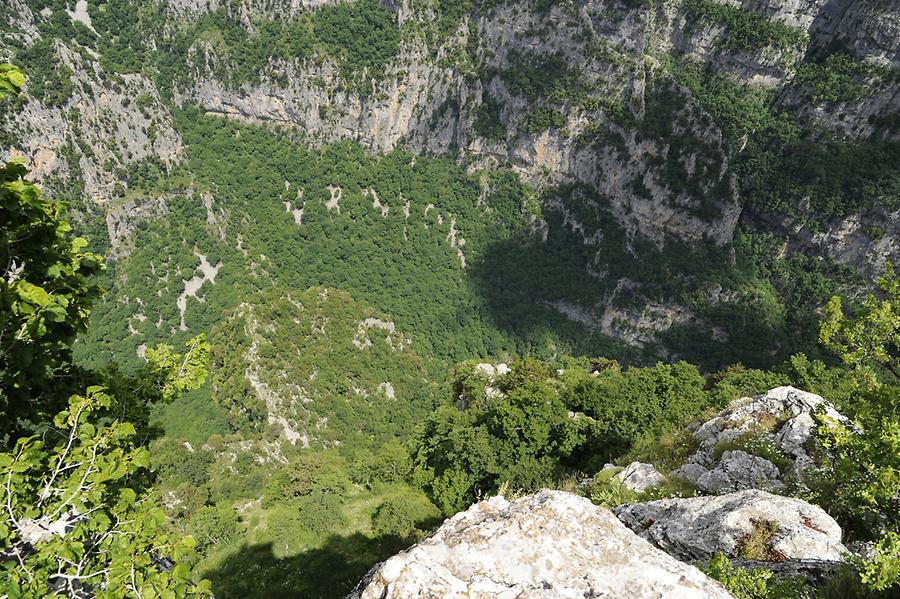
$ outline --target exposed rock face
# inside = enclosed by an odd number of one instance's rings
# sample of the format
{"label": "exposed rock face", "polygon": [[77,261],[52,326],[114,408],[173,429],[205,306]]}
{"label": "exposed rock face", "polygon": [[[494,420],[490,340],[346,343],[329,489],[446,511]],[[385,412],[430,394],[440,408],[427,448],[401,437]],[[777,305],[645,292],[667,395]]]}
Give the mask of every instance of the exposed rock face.
{"label": "exposed rock face", "polygon": [[[516,67],[515,60],[543,59],[558,54],[576,69],[585,86],[601,92],[611,103],[636,105],[640,114],[650,87],[643,59],[608,49],[616,58],[598,58],[585,40],[599,34],[603,46],[634,37],[642,41],[656,34],[645,20],[618,19],[623,15],[608,15],[622,27],[611,33],[592,20],[609,10],[596,1],[574,11],[556,5],[546,12],[534,11],[530,3],[510,3],[480,16],[470,29],[463,27],[440,48],[428,48],[418,39],[405,44],[371,94],[364,96],[348,88],[335,63],[324,56],[312,61],[273,61],[260,82],[234,88],[210,75],[208,66],[222,62],[212,47],[200,41],[193,50],[207,70],[193,73],[193,83],[176,94],[179,102],[197,103],[211,113],[259,123],[273,123],[296,127],[314,144],[352,138],[378,151],[389,151],[401,144],[417,152],[445,154],[463,148],[485,167],[509,162],[528,180],[579,181],[593,186],[611,199],[616,215],[629,229],[660,240],[663,232],[689,239],[709,238],[721,244],[731,239],[740,211],[729,167],[728,149],[720,133],[688,97],[674,127],[696,132],[696,150],[682,151],[664,141],[648,139],[623,127],[603,109],[581,107],[564,100],[565,126],[534,132],[527,123],[536,102],[511,87],[500,73]],[[670,189],[659,165],[668,159],[681,162],[707,192],[705,201]],[[483,71],[498,73],[485,81],[465,76],[449,57],[467,44],[476,31]],[[475,123],[480,107],[488,100],[502,104],[501,125],[507,131],[503,140],[487,140],[477,133]],[[429,21],[428,11],[400,1],[396,8],[401,20]],[[601,130],[619,139],[623,147],[572,141]],[[213,9],[214,2],[175,2],[189,13]],[[279,18],[306,3],[294,3],[290,10],[275,5],[268,16]],[[704,202],[713,205],[702,218],[696,214]],[[649,195],[634,193],[638,181]],[[714,165],[703,157],[717,155]]]}
{"label": "exposed rock face", "polygon": [[[417,152],[444,154],[462,149],[481,166],[509,163],[532,183],[574,181],[589,184],[607,197],[617,218],[630,230],[660,241],[665,233],[692,240],[707,238],[723,244],[731,239],[740,213],[730,167],[732,152],[721,133],[686,89],[679,90],[678,109],[665,119],[673,123],[673,135],[692,138],[692,151],[645,135],[639,126],[624,124],[609,110],[567,100],[560,102],[526,98],[502,77],[521,57],[558,57],[581,78],[581,85],[613,104],[627,109],[638,121],[644,118],[664,76],[657,61],[670,53],[705,62],[740,81],[771,88],[809,121],[858,139],[873,134],[878,117],[900,111],[900,96],[893,85],[871,85],[862,97],[841,102],[813,102],[790,84],[808,48],[838,40],[863,61],[884,66],[897,64],[900,10],[893,2],[863,3],[846,0],[733,0],[724,3],[743,8],[795,29],[796,43],[753,48],[728,46],[728,27],[714,19],[699,18],[688,6],[676,1],[652,8],[630,9],[618,3],[589,0],[576,6],[558,4],[539,11],[529,2],[504,4],[478,15],[437,48],[428,47],[419,39],[409,40],[368,97],[348,89],[333,61],[319,56],[313,61],[273,61],[260,83],[231,88],[206,72],[194,72],[192,84],[179,92],[178,101],[195,102],[215,114],[297,127],[314,144],[351,138],[381,152],[403,145]],[[864,232],[884,228],[879,218],[829,224],[811,238],[799,230],[805,247],[870,273],[879,272],[886,260],[898,258],[893,236],[872,240]],[[304,9],[329,4],[332,0],[281,1],[254,7],[246,1],[225,6],[252,31],[252,15],[288,20]],[[475,127],[479,111],[490,101],[500,106],[499,123],[505,132],[502,139],[485,139]],[[431,10],[405,0],[381,3],[397,13],[400,24],[431,21]],[[168,0],[168,10],[195,17],[220,7],[218,0]],[[527,122],[536,108],[561,112],[565,125],[532,132]],[[451,57],[471,46],[478,48],[472,57],[489,77],[466,77]],[[680,193],[667,180],[674,165],[685,170],[679,177],[697,184],[702,192]],[[205,66],[221,63],[212,48],[200,42],[194,49]],[[640,344],[650,339],[640,321],[632,323]],[[690,319],[677,309],[662,311],[662,318]]]}
{"label": "exposed rock face", "polygon": [[650,464],[638,462],[632,462],[621,471],[615,475],[623,484],[628,489],[639,492],[643,492],[649,489],[663,484],[666,480],[665,476],[663,475]]}
{"label": "exposed rock face", "polygon": [[443,598],[471,597],[524,598],[626,597],[633,599],[666,597],[693,598],[729,598],[730,594],[695,568],[674,559],[633,534],[608,511],[572,494],[555,491],[543,491],[510,503],[500,496],[479,503],[449,519],[430,537],[374,568],[349,597],[356,599]]}
{"label": "exposed rock face", "polygon": [[18,140],[16,147],[0,149],[0,153],[26,156],[32,169],[30,176],[52,193],[59,181],[75,180],[83,184],[86,197],[106,209],[107,226],[114,253],[119,253],[139,222],[165,213],[165,201],[160,198],[139,201],[121,198],[127,189],[126,175],[130,166],[143,161],[152,161],[166,170],[184,160],[182,141],[168,109],[163,103],[155,86],[147,77],[138,74],[110,75],[87,52],[75,50],[58,41],[55,47],[61,64],[72,72],[72,96],[61,106],[46,106],[31,98],[8,126]]}
{"label": "exposed rock face", "polygon": [[[883,273],[886,263],[900,263],[900,237],[893,232],[900,231],[900,210],[889,210],[883,207],[875,207],[862,213],[830,220],[817,231],[811,231],[799,220],[772,216],[750,210],[746,212],[758,222],[786,236],[789,240],[786,252],[809,252],[828,257],[851,268],[869,278],[875,278]],[[900,91],[896,96],[900,102]],[[900,112],[899,104],[895,112]],[[878,232],[874,238],[872,232]]]}
{"label": "exposed rock face", "polygon": [[192,19],[217,10],[221,8],[226,10],[230,16],[243,19],[242,25],[252,25],[252,17],[264,16],[282,18],[290,18],[305,9],[314,8],[349,0],[268,0],[264,3],[251,0],[242,0],[238,2],[232,2],[220,0],[164,0],[165,10],[174,16]]}
{"label": "exposed rock face", "polygon": [[[79,172],[92,199],[100,204],[113,198],[113,187],[121,180],[116,175],[116,167],[123,167],[151,157],[167,168],[183,160],[183,150],[180,137],[152,82],[142,75],[119,75],[117,84],[113,85],[108,74],[94,61],[60,43],[56,45],[60,60],[78,77],[79,85],[73,88],[73,95],[63,107],[45,107],[35,100],[30,100],[16,119],[23,152],[31,158],[34,176],[42,182],[52,175],[66,177],[71,170]],[[76,150],[77,164],[68,164],[61,154],[62,147],[70,143],[91,149],[89,154]],[[140,100],[141,110],[134,106]]]}
{"label": "exposed rock face", "polygon": [[688,469],[688,473],[698,472],[696,479],[691,477],[681,474],[696,484],[700,490],[706,493],[717,494],[746,489],[777,489],[785,486],[780,480],[781,472],[770,460],[750,454],[742,450],[724,451],[715,469],[699,471]]}
{"label": "exposed rock face", "polygon": [[[719,493],[752,488],[776,489],[782,487],[786,479],[799,479],[806,468],[813,466],[813,461],[806,450],[816,427],[814,416],[820,410],[829,417],[842,422],[847,420],[821,397],[789,386],[774,388],[763,395],[738,400],[709,421],[694,426],[693,436],[699,443],[699,447],[673,475],[686,479],[706,493]],[[777,458],[782,470],[773,461]]]}
{"label": "exposed rock face", "polygon": [[758,490],[746,490],[725,495],[664,500],[621,506],[613,511],[627,526],[671,555],[686,561],[705,559],[720,551],[731,557],[742,557],[768,561],[780,561],[798,559],[841,560],[847,551],[841,542],[842,528],[820,508],[799,499],[774,495]]}

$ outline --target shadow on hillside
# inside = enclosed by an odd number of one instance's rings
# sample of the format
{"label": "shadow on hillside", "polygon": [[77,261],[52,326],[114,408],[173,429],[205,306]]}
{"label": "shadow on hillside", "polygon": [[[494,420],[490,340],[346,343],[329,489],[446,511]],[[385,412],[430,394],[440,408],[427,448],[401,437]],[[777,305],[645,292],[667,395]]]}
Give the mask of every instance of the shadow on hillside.
{"label": "shadow on hillside", "polygon": [[[592,308],[606,301],[621,279],[640,282],[639,289],[620,288],[616,295],[617,306],[638,317],[649,303],[677,305],[695,291],[708,289],[736,277],[747,277],[722,258],[723,248],[668,242],[665,253],[644,246],[636,258],[612,242],[605,247],[588,246],[557,223],[552,223],[546,243],[519,237],[493,241],[468,268],[469,280],[495,326],[515,338],[519,352],[541,355],[549,347],[562,342],[562,351],[578,355],[603,356],[633,364],[654,363],[660,355],[687,360],[710,372],[741,361],[747,367],[769,368],[797,352],[815,346],[815,325],[799,320],[804,314],[780,313],[781,307],[758,302],[712,302],[698,318],[689,319],[656,336],[663,348],[648,344],[643,350],[604,335],[599,328],[603,310]],[[552,303],[562,300],[570,315],[566,316]],[[600,263],[595,263],[596,252],[600,252]],[[601,272],[589,275],[592,268]]]}
{"label": "shadow on hillside", "polygon": [[[636,358],[635,352],[614,340],[601,334],[590,307],[604,300],[610,282],[588,274],[588,267],[593,257],[589,248],[565,231],[551,229],[548,239],[543,244],[526,237],[516,237],[494,241],[487,246],[482,255],[468,266],[467,273],[473,289],[482,301],[493,324],[514,338],[521,353],[538,353],[557,342],[569,345],[565,350],[584,355],[603,355],[621,359]],[[567,318],[550,303],[563,299],[571,305],[585,308],[574,318]]]}
{"label": "shadow on hillside", "polygon": [[205,577],[211,580],[214,594],[217,599],[247,599],[254,598],[277,599],[325,599],[345,597],[375,564],[406,548],[410,543],[397,536],[383,536],[375,539],[357,533],[347,536],[331,536],[319,547],[293,556],[280,558],[275,556],[272,543],[245,546],[224,560],[218,569],[206,573]]}

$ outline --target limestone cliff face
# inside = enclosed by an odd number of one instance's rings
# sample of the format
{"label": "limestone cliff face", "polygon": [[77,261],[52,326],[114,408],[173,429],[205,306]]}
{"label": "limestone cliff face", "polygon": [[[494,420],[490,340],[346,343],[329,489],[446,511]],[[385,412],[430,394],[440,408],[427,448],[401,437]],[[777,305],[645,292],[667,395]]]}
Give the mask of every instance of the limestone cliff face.
{"label": "limestone cliff face", "polygon": [[[610,199],[615,214],[631,230],[656,239],[666,232],[687,239],[709,238],[721,243],[731,239],[740,212],[729,167],[732,153],[719,131],[685,89],[678,115],[701,147],[678,154],[662,140],[647,139],[631,124],[623,124],[610,107],[621,106],[637,120],[643,119],[647,96],[662,77],[658,58],[674,52],[705,62],[741,81],[771,88],[804,112],[808,121],[856,138],[873,133],[873,117],[900,109],[897,86],[873,84],[863,97],[841,103],[811,102],[789,86],[806,51],[836,40],[853,51],[860,60],[881,65],[897,63],[896,28],[900,13],[895,3],[860,3],[819,0],[751,0],[728,2],[795,29],[797,44],[745,48],[728,42],[725,25],[699,18],[681,2],[663,3],[652,9],[630,9],[622,4],[591,0],[579,5],[556,5],[543,12],[528,3],[509,3],[478,17],[436,48],[427,46],[421,37],[411,36],[373,93],[365,97],[348,90],[335,65],[327,60],[271,63],[260,84],[231,89],[205,72],[196,72],[193,85],[179,91],[179,101],[197,103],[215,114],[297,127],[315,144],[351,138],[381,152],[402,145],[415,151],[441,154],[462,150],[478,164],[510,163],[534,183],[574,181],[590,184]],[[511,87],[501,74],[522,57],[558,56],[581,77],[595,99],[603,99],[602,105],[529,98]],[[694,196],[674,191],[663,175],[666,158],[685,164],[685,178],[703,157],[714,156],[716,164],[704,177],[706,211]],[[498,103],[505,136],[486,140],[474,126],[479,113],[488,102]],[[533,132],[527,122],[537,108],[556,109],[565,116],[564,125]],[[388,2],[383,4],[397,11],[401,25],[428,21],[431,16],[412,2]],[[467,72],[454,59],[476,34],[478,73]],[[256,9],[278,18],[292,14],[302,3],[275,3]],[[828,253],[834,258],[871,254],[872,243]],[[597,133],[617,138],[617,145],[587,143]],[[215,64],[217,57],[201,44],[195,50],[205,54],[203,64]]]}
{"label": "limestone cliff face", "polygon": [[314,8],[349,0],[241,0],[237,2],[232,2],[225,0],[164,0],[163,5],[167,13],[179,18],[194,19],[222,8],[231,16],[239,18],[245,25],[252,26],[253,18],[262,15],[272,18],[286,18],[294,16],[304,9]]}
{"label": "limestone cliff face", "polygon": [[[164,204],[157,199],[127,198],[127,176],[129,168],[136,163],[152,161],[166,171],[184,160],[182,142],[170,113],[153,82],[145,76],[137,74],[110,74],[103,69],[97,55],[91,50],[54,40],[54,50],[61,66],[71,73],[72,93],[62,105],[46,105],[26,93],[27,101],[14,120],[6,124],[17,141],[14,146],[1,149],[5,155],[24,155],[31,164],[33,177],[50,193],[74,181],[83,187],[85,199],[99,205],[106,214],[110,241],[115,251],[127,239],[137,222],[164,212]],[[34,44],[40,35],[34,27],[34,15],[23,4],[17,11],[20,27],[16,32]]]}
{"label": "limestone cliff face", "polygon": [[[900,110],[900,89],[891,70],[900,64],[900,5],[894,0],[681,0],[648,4],[598,0],[540,6],[533,2],[509,2],[464,18],[454,32],[438,37],[423,32],[436,18],[428,4],[410,0],[382,0],[382,5],[396,13],[403,39],[398,53],[367,94],[345,79],[338,64],[320,52],[309,59],[271,59],[256,83],[235,84],[216,77],[232,68],[210,40],[200,36],[190,48],[189,72],[174,91],[175,104],[196,104],[211,114],[292,128],[314,144],[353,139],[381,153],[401,146],[416,152],[457,155],[476,167],[509,164],[535,185],[577,182],[594,187],[629,231],[662,242],[666,233],[688,240],[710,239],[721,244],[732,239],[741,208],[731,167],[736,149],[688,89],[676,85],[667,71],[667,56],[684,56],[744,82],[771,90],[778,102],[797,111],[810,126],[860,139],[876,132],[889,139],[900,134],[882,123]],[[109,203],[129,164],[152,157],[169,166],[181,159],[180,140],[150,80],[137,74],[111,79],[84,48],[59,43],[60,56],[79,73],[88,73],[66,105],[57,109],[29,102],[19,149],[32,157],[40,174],[79,175],[87,195],[99,203]],[[863,232],[896,224],[896,214],[874,214],[831,224],[818,236],[796,235],[798,245],[873,272],[898,254],[893,240],[872,240]],[[159,8],[171,21],[170,32],[213,11],[223,11],[252,34],[262,19],[285,20],[341,0],[164,0]],[[836,101],[815,98],[793,81],[807,56],[830,44],[845,48],[858,60],[873,67],[863,93]],[[552,59],[578,93],[557,93],[514,85],[507,75],[529,62],[550,78],[546,62]],[[731,31],[728,20],[705,13],[718,7],[752,10],[765,28],[788,27],[779,36],[745,39]],[[16,12],[18,36],[36,37],[35,16],[25,7]],[[74,148],[78,168],[70,171],[59,150],[67,143]],[[488,138],[477,121],[492,109],[496,128]],[[120,218],[110,225],[112,239],[132,226]],[[648,129],[653,119],[673,124],[665,135]],[[126,100],[149,97],[140,110]],[[775,223],[793,236],[791,223]],[[674,136],[689,143],[673,144]]]}
{"label": "limestone cliff face", "polygon": [[[81,85],[76,86],[73,96],[65,106],[49,108],[32,99],[25,105],[21,119],[24,123],[21,133],[22,146],[31,156],[36,177],[46,178],[58,169],[74,168],[80,172],[91,199],[101,204],[112,198],[114,184],[120,181],[120,169],[138,161],[153,158],[169,168],[184,159],[181,141],[168,111],[163,104],[155,87],[147,78],[139,75],[119,75],[114,83],[96,61],[92,61],[60,44],[58,50],[62,60],[77,76]],[[78,164],[67,164],[60,151],[65,144],[74,144]]]}
{"label": "limestone cliff face", "polygon": [[[336,65],[326,59],[298,62],[272,61],[259,84],[232,89],[206,72],[194,72],[194,85],[179,91],[177,101],[197,103],[211,113],[259,123],[268,122],[297,127],[313,144],[352,139],[383,153],[403,144],[414,151],[443,154],[461,149],[480,164],[510,163],[532,182],[577,181],[591,185],[610,198],[617,216],[631,229],[653,238],[669,232],[688,239],[710,238],[720,243],[730,240],[739,212],[730,173],[728,151],[717,128],[702,122],[701,110],[686,98],[683,128],[694,129],[705,150],[719,158],[705,185],[711,193],[716,185],[721,191],[713,200],[715,216],[696,217],[697,200],[684,193],[673,193],[662,180],[661,168],[669,149],[665,143],[647,139],[615,119],[605,107],[623,105],[642,115],[649,66],[630,52],[645,50],[652,30],[647,14],[617,15],[624,19],[613,32],[602,19],[608,9],[596,1],[577,9],[554,7],[546,13],[535,12],[529,3],[509,3],[463,27],[439,48],[430,48],[417,36],[407,42],[371,95],[362,96],[349,90]],[[565,114],[565,125],[537,131],[529,130],[528,119],[537,106],[535,100],[510,87],[501,73],[514,68],[513,59],[558,56],[575,71],[597,101],[577,104],[569,98],[556,103],[543,98],[537,103]],[[500,121],[507,133],[500,139],[489,140],[479,135],[474,121],[487,100],[501,105]],[[481,72],[492,74],[478,78],[464,72],[453,59],[476,32],[479,39],[477,57]],[[620,139],[618,148],[577,141],[601,130]],[[428,16],[405,5],[397,6],[401,21],[427,20]],[[217,58],[210,47],[200,43],[193,50],[202,56],[198,64],[217,65]],[[698,163],[698,152],[686,152],[676,158],[687,165]],[[646,196],[633,192],[637,183],[650,191]],[[622,51],[611,46],[615,43],[631,44]]]}

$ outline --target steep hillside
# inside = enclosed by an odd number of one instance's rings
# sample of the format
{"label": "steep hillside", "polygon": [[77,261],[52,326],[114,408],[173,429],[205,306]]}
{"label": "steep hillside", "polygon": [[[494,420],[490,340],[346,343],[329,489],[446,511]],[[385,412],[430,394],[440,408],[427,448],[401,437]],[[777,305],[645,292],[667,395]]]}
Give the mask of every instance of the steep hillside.
{"label": "steep hillside", "polygon": [[[261,3],[241,2],[77,3],[34,1],[4,7],[11,22],[0,49],[32,74],[24,103],[3,108],[19,115],[3,144],[31,157],[38,178],[57,196],[71,199],[92,239],[107,238],[118,261],[112,287],[131,287],[147,270],[145,231],[162,228],[173,280],[191,280],[198,253],[209,257],[214,250],[195,246],[208,230],[223,257],[222,279],[274,277],[280,284],[304,271],[270,247],[244,261],[234,250],[258,243],[234,197],[223,190],[226,167],[201,156],[210,126],[195,111],[275,128],[302,147],[351,141],[377,154],[403,151],[450,156],[474,175],[464,187],[478,186],[440,219],[460,269],[439,280],[466,279],[443,296],[468,309],[434,307],[415,319],[461,320],[464,341],[452,341],[433,324],[423,326],[435,351],[458,358],[507,350],[550,352],[590,347],[624,355],[609,338],[651,355],[691,357],[713,367],[737,360],[761,365],[795,350],[780,332],[809,328],[792,320],[840,289],[848,292],[898,259],[897,83],[896,10],[889,2],[720,3],[713,0],[654,2],[471,2],[453,1]],[[161,336],[141,332],[115,344],[117,355],[186,327],[203,327],[234,301],[216,301],[212,279],[198,297],[211,293],[206,317],[191,323],[193,295],[179,284],[154,284],[138,294],[119,291],[114,321],[151,316],[133,303],[157,292],[152,320]],[[269,178],[252,209],[273,211],[284,202],[295,222],[314,219],[310,200],[327,203],[329,216],[338,216],[336,200],[298,183],[300,156],[285,157],[283,192]],[[405,320],[408,309],[360,284],[344,284],[331,264],[292,288],[323,284],[341,287],[393,314],[414,335],[423,327]],[[406,209],[409,191],[396,181],[380,188],[362,180],[346,197],[372,192],[373,210],[390,222]],[[478,240],[486,194],[515,175],[523,179],[504,192],[518,213],[498,215],[509,235],[490,228]],[[239,167],[254,150],[237,141],[218,147]],[[345,189],[345,171],[325,176],[324,187]],[[389,250],[392,256],[420,256],[423,250],[404,236],[409,251]],[[729,347],[762,337],[775,348]],[[111,323],[101,326],[103,339],[123,338]],[[472,314],[481,324],[497,331],[472,335]],[[687,339],[699,334],[707,348],[701,356]],[[444,193],[423,200],[440,208]],[[206,226],[187,220],[206,211]],[[265,216],[266,229],[279,217]]]}
{"label": "steep hillside", "polygon": [[373,441],[382,442],[402,434],[407,423],[422,417],[433,408],[435,386],[430,380],[422,359],[415,355],[412,344],[392,322],[376,312],[354,302],[348,294],[323,288],[314,288],[298,294],[274,288],[241,303],[212,334],[215,401],[229,409],[229,419],[235,429],[250,432],[273,428],[276,435],[307,448],[311,443],[351,445]]}

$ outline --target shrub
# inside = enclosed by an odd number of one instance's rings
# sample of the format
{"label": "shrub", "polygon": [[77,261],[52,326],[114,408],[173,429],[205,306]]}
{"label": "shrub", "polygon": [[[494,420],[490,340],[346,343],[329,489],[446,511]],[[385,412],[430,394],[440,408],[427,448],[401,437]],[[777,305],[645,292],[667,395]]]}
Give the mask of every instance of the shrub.
{"label": "shrub", "polygon": [[436,507],[423,497],[404,494],[389,498],[380,504],[372,516],[372,527],[374,532],[380,536],[395,536],[405,539],[409,537],[417,530],[423,530],[440,518],[440,514]]}
{"label": "shrub", "polygon": [[771,541],[778,532],[780,528],[776,522],[765,520],[752,520],[753,530],[738,540],[735,549],[735,554],[740,558],[759,561],[784,561],[784,556],[775,550],[771,548]]}
{"label": "shrub", "polygon": [[700,565],[700,569],[709,576],[719,581],[737,599],[796,599],[805,595],[805,586],[803,580],[798,578],[791,578],[783,580],[776,580],[773,572],[764,568],[752,569],[746,569],[736,568],[724,553],[718,552],[704,565]]}

